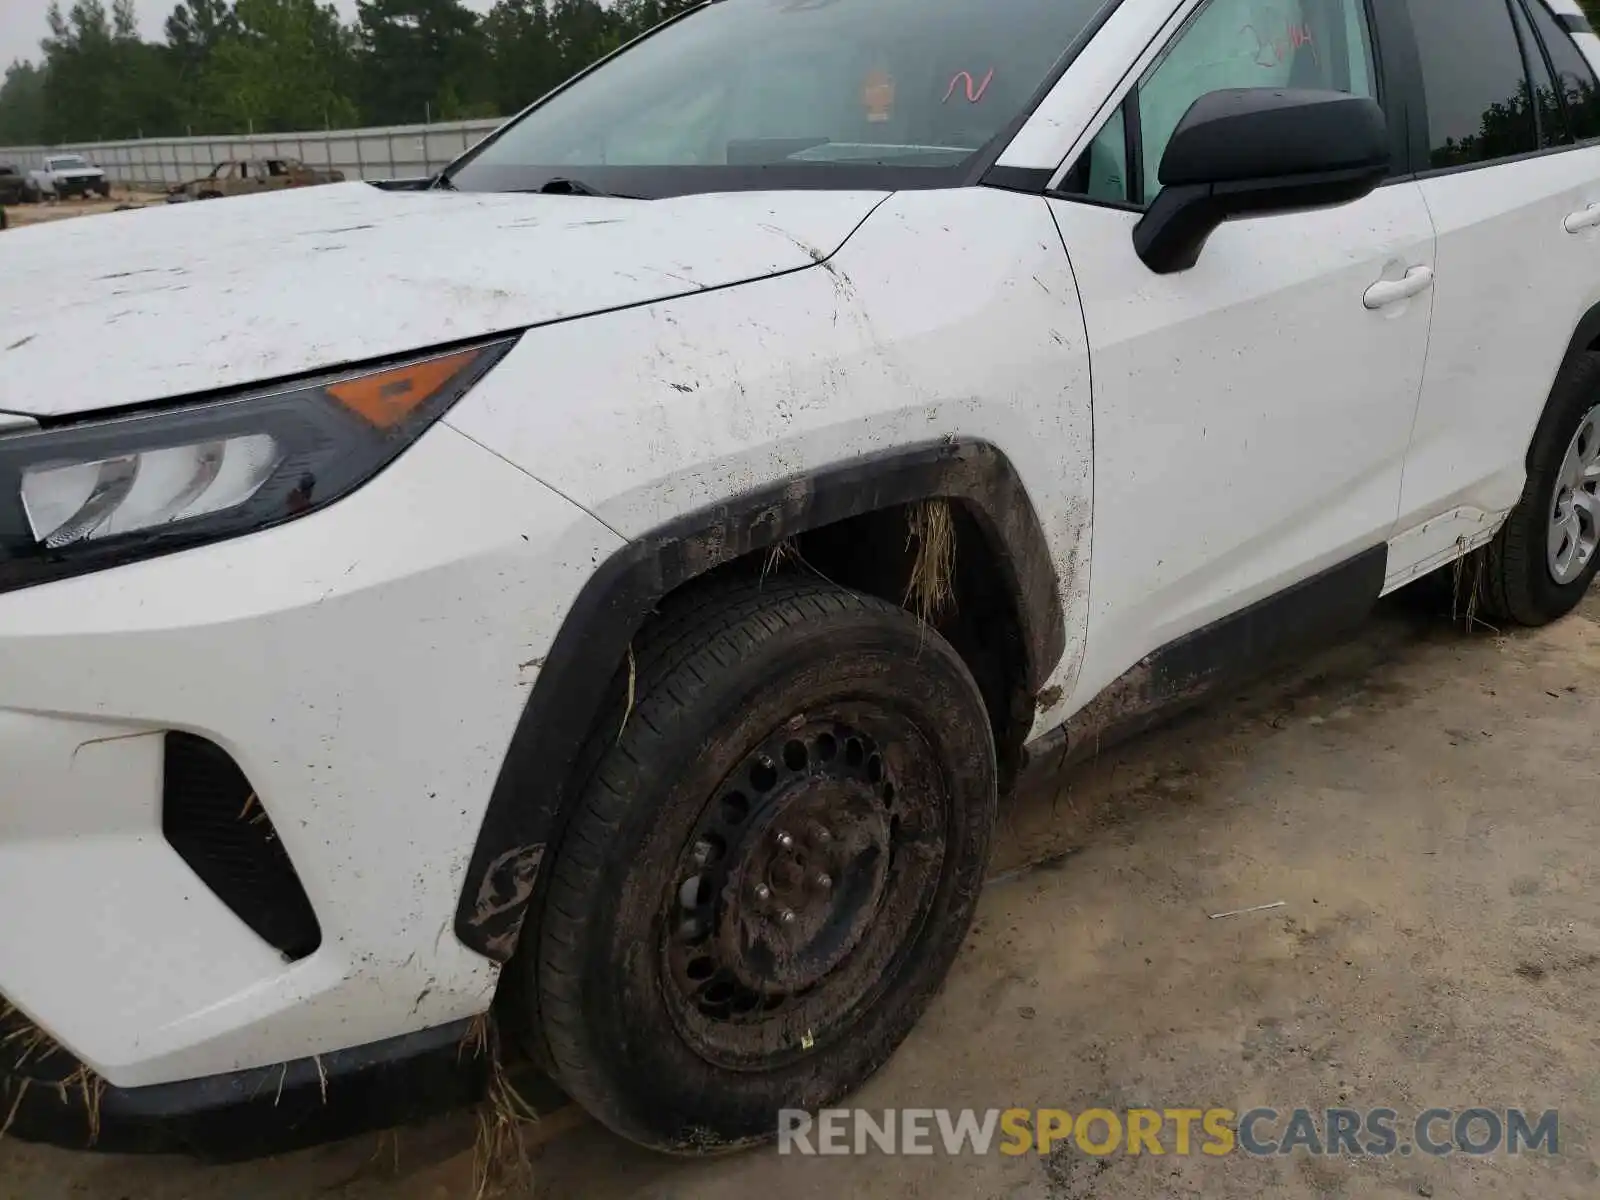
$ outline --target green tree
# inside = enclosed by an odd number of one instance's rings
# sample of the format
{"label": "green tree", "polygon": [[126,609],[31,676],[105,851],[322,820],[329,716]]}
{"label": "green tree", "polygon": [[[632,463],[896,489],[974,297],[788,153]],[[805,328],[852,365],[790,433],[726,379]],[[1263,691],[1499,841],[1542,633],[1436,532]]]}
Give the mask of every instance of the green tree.
{"label": "green tree", "polygon": [[619,13],[604,7],[595,0],[552,0],[550,9],[551,39],[559,59],[561,78],[569,77],[615,49],[630,35]]}
{"label": "green tree", "polygon": [[139,36],[132,0],[114,0],[112,15],[112,44],[106,93],[108,109],[99,123],[106,128],[106,136],[121,139],[180,132],[183,106],[177,85],[179,76],[177,62],[169,46],[143,42]]}
{"label": "green tree", "polygon": [[481,19],[457,0],[357,0],[357,22],[346,27],[328,0],[179,0],[164,23],[161,42],[140,38],[132,0],[51,0],[41,60],[12,64],[0,86],[0,144],[65,142],[169,135],[271,132],[509,114],[518,110],[622,44],[699,0],[501,0]]}
{"label": "green tree", "polygon": [[50,34],[42,43],[45,59],[44,93],[46,109],[45,133],[48,140],[57,141],[108,136],[106,126],[112,107],[110,71],[116,59],[110,18],[101,0],[75,0],[70,10],[64,14],[58,0],[51,0],[46,16]]}
{"label": "green tree", "polygon": [[334,7],[312,0],[238,0],[233,11],[238,28],[219,38],[207,59],[200,82],[199,105],[207,126],[238,132],[278,132],[354,125],[358,112],[349,87],[355,70],[354,35],[340,23]]}
{"label": "green tree", "polygon": [[206,68],[221,41],[238,35],[238,23],[229,0],[185,0],[176,6],[166,20],[164,30],[186,131],[199,127],[201,132],[206,131],[202,86]]}
{"label": "green tree", "polygon": [[486,76],[487,52],[478,18],[457,0],[358,0],[357,32],[361,49],[361,100],[364,117],[377,124],[411,123],[457,115],[490,95]]}
{"label": "green tree", "polygon": [[102,0],[77,0],[66,12],[53,0],[46,14],[50,32],[41,45],[45,59],[41,67],[17,65],[8,75],[7,87],[0,91],[0,121],[8,127],[28,129],[34,140],[50,142],[152,136],[177,131],[180,110],[168,48],[140,40],[132,0],[114,0],[109,13]]}
{"label": "green tree", "polygon": [[489,97],[499,113],[509,114],[518,111],[561,81],[563,77],[561,57],[553,39],[550,16],[542,0],[499,0],[484,18],[483,27],[489,54],[488,69]]}
{"label": "green tree", "polygon": [[0,145],[28,145],[41,143],[46,139],[45,117],[44,75],[42,69],[28,62],[16,61],[7,68],[3,82],[0,86]]}
{"label": "green tree", "polygon": [[590,0],[553,0],[550,7],[542,0],[499,0],[484,19],[483,30],[489,49],[490,92],[498,113],[509,115],[523,108],[600,57],[694,4],[699,0],[620,0],[606,8]]}

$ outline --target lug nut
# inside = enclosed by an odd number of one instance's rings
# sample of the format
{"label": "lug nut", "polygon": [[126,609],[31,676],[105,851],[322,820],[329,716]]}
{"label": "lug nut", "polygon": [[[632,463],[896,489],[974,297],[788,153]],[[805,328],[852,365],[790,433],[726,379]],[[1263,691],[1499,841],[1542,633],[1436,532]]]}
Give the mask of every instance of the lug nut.
{"label": "lug nut", "polygon": [[696,842],[692,855],[695,866],[705,866],[709,861],[712,849],[710,843],[704,840]]}
{"label": "lug nut", "polygon": [[777,839],[779,845],[784,849],[791,849],[794,844],[793,836],[786,832],[779,832]]}
{"label": "lug nut", "polygon": [[825,872],[821,872],[815,877],[815,881],[818,886],[823,889],[831,888],[832,882],[831,876]]}
{"label": "lug nut", "polygon": [[815,840],[822,844],[831,841],[831,833],[826,827],[818,826],[814,832]]}
{"label": "lug nut", "polygon": [[781,914],[780,919],[784,925],[793,924],[796,919],[795,913],[790,910],[784,910]]}
{"label": "lug nut", "polygon": [[754,889],[754,894],[758,900],[764,901],[770,898],[770,889],[766,883],[758,883]]}

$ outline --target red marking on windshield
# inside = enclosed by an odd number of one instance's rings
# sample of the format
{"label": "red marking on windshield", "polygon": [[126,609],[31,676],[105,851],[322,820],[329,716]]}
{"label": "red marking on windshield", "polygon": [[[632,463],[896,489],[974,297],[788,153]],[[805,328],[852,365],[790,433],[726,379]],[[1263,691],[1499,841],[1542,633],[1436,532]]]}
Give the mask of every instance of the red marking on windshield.
{"label": "red marking on windshield", "polygon": [[1264,31],[1251,24],[1241,27],[1241,34],[1250,34],[1256,41],[1255,60],[1259,66],[1269,69],[1282,65],[1287,58],[1304,46],[1310,46],[1314,62],[1318,61],[1317,52],[1309,25],[1283,25],[1275,32]]}
{"label": "red marking on windshield", "polygon": [[947,103],[955,91],[958,83],[963,84],[966,101],[970,103],[976,103],[981,99],[993,77],[994,71],[992,67],[985,75],[980,83],[975,81],[971,73],[965,70],[957,72],[951,79],[949,85],[941,103]]}

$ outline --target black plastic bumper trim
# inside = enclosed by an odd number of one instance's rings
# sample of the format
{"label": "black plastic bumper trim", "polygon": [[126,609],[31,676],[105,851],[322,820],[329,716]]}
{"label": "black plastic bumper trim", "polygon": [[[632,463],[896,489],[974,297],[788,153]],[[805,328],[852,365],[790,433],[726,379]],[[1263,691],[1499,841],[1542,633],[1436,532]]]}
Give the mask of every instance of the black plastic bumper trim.
{"label": "black plastic bumper trim", "polygon": [[166,1084],[122,1089],[95,1081],[45,1082],[0,1069],[0,1124],[11,1114],[8,1137],[73,1149],[132,1154],[182,1153],[217,1162],[245,1161],[417,1121],[474,1103],[486,1093],[488,1058],[468,1037],[472,1022],[462,1021],[382,1041],[280,1064]]}

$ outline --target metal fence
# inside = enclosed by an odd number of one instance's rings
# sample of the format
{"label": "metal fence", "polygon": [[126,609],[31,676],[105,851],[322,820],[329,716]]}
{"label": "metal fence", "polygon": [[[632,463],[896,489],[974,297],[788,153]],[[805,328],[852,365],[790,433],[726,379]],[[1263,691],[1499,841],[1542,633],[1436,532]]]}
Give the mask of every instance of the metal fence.
{"label": "metal fence", "polygon": [[219,161],[247,158],[295,158],[312,167],[342,171],[349,179],[413,178],[434,173],[501,125],[498,119],[388,127],[228,137],[193,137],[97,143],[76,143],[51,147],[0,147],[0,162],[13,163],[24,170],[41,165],[46,154],[76,153],[105,170],[112,182],[127,188],[157,190],[207,173]]}

